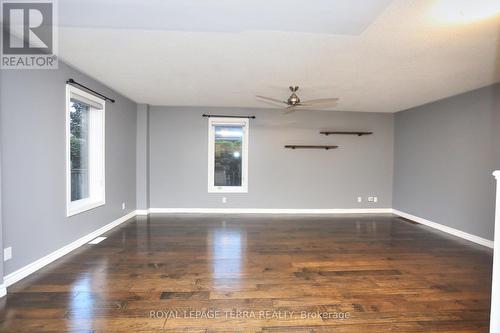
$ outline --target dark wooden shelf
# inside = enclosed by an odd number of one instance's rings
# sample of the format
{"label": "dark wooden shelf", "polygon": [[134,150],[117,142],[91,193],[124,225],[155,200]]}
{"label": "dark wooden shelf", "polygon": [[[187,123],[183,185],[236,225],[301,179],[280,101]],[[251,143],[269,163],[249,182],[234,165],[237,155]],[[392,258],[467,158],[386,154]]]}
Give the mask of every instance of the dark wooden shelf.
{"label": "dark wooden shelf", "polygon": [[319,133],[327,136],[330,135],[358,135],[356,136],[370,135],[374,133],[372,132],[352,131],[351,131],[322,131]]}
{"label": "dark wooden shelf", "polygon": [[323,149],[327,150],[334,149],[338,148],[338,146],[332,145],[285,145],[284,147],[288,149]]}

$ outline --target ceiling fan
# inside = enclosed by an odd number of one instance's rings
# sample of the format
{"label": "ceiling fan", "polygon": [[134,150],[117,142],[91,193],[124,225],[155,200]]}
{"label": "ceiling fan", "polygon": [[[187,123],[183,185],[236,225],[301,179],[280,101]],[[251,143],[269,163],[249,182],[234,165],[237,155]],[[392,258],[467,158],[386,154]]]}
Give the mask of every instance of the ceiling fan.
{"label": "ceiling fan", "polygon": [[261,100],[265,102],[269,102],[274,104],[278,104],[285,107],[285,113],[290,113],[300,108],[322,108],[329,107],[336,104],[339,99],[337,98],[330,98],[316,99],[304,101],[301,100],[296,93],[299,89],[299,86],[290,86],[289,88],[292,93],[288,99],[283,101],[278,99],[257,95],[256,97]]}

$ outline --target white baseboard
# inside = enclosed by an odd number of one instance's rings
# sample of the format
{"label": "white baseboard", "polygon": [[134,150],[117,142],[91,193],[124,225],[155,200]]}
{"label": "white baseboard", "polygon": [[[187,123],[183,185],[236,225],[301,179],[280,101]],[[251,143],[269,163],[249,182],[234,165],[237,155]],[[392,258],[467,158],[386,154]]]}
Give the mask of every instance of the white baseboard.
{"label": "white baseboard", "polygon": [[463,239],[485,246],[490,248],[494,248],[494,242],[490,240],[456,229],[419,217],[394,209],[393,208],[393,213],[399,216],[416,222],[430,227],[444,232]]}
{"label": "white baseboard", "polygon": [[388,208],[349,209],[276,209],[254,208],[150,208],[148,213],[157,213],[170,214],[177,213],[200,214],[300,214],[371,214],[392,213],[392,209]]}
{"label": "white baseboard", "polygon": [[7,291],[5,283],[4,284],[0,284],[0,298],[6,296],[7,292]]}
{"label": "white baseboard", "polygon": [[[8,287],[24,278],[47,265],[67,254],[106,232],[112,229],[126,221],[136,216],[136,211],[133,211],[128,214],[106,225],[91,233],[86,235],[67,245],[13,272],[4,277],[4,286]],[[1,288],[0,293],[1,295]]]}
{"label": "white baseboard", "polygon": [[139,216],[145,216],[149,215],[150,211],[149,213],[149,209],[144,209],[146,210],[136,210],[136,215]]}

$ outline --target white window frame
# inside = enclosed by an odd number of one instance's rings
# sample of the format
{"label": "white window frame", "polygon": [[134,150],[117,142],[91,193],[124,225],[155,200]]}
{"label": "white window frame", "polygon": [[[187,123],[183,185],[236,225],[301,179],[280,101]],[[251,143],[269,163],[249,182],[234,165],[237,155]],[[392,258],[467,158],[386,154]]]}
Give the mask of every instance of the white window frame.
{"label": "white window frame", "polygon": [[[106,201],[105,188],[105,100],[71,85],[67,84],[66,87],[66,186],[67,196],[66,215],[68,217],[105,205]],[[89,197],[79,200],[71,201],[71,171],[70,116],[71,104],[70,100],[72,94],[79,95],[94,102],[102,105],[102,110],[90,110],[89,123]],[[92,141],[101,143],[96,147],[92,148]]]}
{"label": "white window frame", "polygon": [[[248,193],[248,154],[249,132],[249,118],[232,118],[210,117],[208,120],[208,193]],[[242,149],[242,181],[241,186],[214,186],[215,178],[215,126],[243,126]]]}

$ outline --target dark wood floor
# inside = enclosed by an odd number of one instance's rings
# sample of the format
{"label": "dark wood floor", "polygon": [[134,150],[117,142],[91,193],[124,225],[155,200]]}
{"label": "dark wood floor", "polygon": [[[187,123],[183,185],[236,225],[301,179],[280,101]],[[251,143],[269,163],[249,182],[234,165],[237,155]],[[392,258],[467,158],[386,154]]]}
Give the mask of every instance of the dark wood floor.
{"label": "dark wood floor", "polygon": [[131,221],[108,234],[108,239],[97,245],[86,245],[8,289],[8,295],[1,301],[0,330],[4,332],[235,332],[436,332],[488,332],[492,255],[489,250],[392,216],[294,217],[158,216]]}

